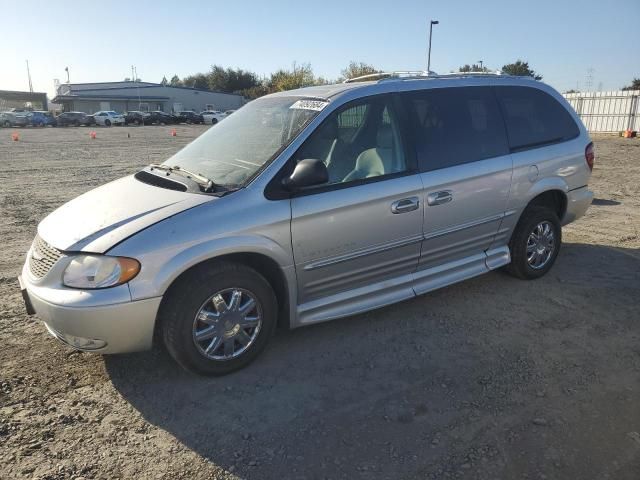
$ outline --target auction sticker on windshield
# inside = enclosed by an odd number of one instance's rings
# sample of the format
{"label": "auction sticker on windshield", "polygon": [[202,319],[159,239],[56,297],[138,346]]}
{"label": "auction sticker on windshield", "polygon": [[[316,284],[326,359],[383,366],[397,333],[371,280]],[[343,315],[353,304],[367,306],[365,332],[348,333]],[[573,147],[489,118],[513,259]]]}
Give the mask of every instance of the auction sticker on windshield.
{"label": "auction sticker on windshield", "polygon": [[327,106],[329,102],[320,100],[314,100],[302,99],[304,100],[299,100],[292,104],[289,108],[292,109],[302,109],[307,110],[320,111]]}

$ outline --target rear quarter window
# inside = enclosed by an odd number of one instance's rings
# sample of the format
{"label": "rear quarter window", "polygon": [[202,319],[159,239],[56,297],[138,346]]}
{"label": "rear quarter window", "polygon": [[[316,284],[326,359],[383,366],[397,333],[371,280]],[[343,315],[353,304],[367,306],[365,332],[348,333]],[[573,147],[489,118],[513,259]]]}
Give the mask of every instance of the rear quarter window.
{"label": "rear quarter window", "polygon": [[564,141],[577,137],[579,133],[579,128],[569,113],[557,100],[547,93],[536,88],[516,86],[512,87],[495,87],[504,117],[511,151],[519,151]]}

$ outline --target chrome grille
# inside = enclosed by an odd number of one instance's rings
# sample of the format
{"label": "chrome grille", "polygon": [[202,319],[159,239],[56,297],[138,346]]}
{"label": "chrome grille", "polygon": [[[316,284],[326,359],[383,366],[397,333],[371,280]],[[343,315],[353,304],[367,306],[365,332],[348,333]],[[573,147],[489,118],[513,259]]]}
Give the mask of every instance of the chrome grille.
{"label": "chrome grille", "polygon": [[53,266],[62,256],[62,252],[51,246],[39,237],[39,235],[35,236],[29,256],[29,271],[37,278],[41,278],[47,274]]}

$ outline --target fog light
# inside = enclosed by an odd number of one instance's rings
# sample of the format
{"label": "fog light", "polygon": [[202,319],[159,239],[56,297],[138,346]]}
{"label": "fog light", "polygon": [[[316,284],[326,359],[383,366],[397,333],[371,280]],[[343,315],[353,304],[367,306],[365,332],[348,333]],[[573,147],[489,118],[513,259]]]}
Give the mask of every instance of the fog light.
{"label": "fog light", "polygon": [[50,334],[55,337],[63,343],[73,348],[81,350],[96,350],[104,347],[108,344],[102,340],[85,338],[59,332],[50,327],[49,325],[45,324]]}

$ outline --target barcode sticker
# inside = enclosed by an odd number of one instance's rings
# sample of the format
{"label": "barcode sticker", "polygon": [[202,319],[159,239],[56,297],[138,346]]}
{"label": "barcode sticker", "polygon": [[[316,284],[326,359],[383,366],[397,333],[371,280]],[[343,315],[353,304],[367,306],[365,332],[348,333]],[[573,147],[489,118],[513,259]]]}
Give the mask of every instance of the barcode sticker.
{"label": "barcode sticker", "polygon": [[310,100],[306,99],[304,100],[299,100],[290,106],[290,109],[298,109],[309,110],[320,111],[327,106],[329,102],[320,100]]}

